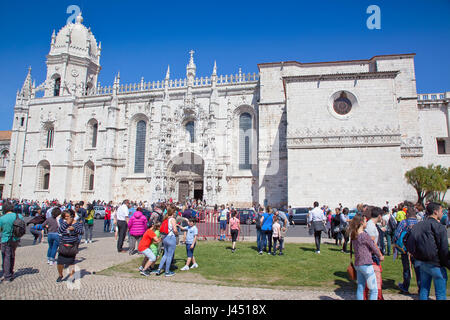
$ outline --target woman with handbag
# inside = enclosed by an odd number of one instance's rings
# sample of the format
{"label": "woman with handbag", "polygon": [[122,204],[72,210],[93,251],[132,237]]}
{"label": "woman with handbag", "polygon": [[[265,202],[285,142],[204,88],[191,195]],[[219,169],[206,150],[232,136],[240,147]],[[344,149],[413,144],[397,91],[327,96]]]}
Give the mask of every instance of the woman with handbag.
{"label": "woman with handbag", "polygon": [[369,290],[369,300],[377,300],[378,294],[378,289],[376,275],[372,264],[373,262],[372,255],[376,255],[381,262],[385,259],[371,238],[364,230],[367,224],[366,216],[355,215],[350,223],[349,230],[351,240],[350,247],[351,245],[350,251],[354,248],[355,258],[354,267],[356,270],[357,283],[356,300],[364,300],[364,290],[366,283]]}
{"label": "woman with handbag", "polygon": [[70,209],[64,211],[64,220],[61,220],[58,232],[60,236],[60,241],[58,250],[57,267],[58,272],[59,276],[56,281],[61,283],[63,276],[63,272],[64,266],[71,266],[70,276],[73,276],[75,272],[74,267],[75,258],[78,251],[79,240],[79,236],[83,231],[83,227],[81,223],[75,221],[75,212]]}

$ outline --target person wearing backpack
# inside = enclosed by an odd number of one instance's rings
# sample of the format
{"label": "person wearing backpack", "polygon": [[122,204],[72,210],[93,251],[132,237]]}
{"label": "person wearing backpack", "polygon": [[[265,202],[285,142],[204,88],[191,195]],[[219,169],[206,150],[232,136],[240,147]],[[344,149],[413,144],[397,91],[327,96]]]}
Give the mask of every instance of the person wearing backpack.
{"label": "person wearing backpack", "polygon": [[406,240],[406,245],[409,251],[413,255],[420,270],[420,280],[419,300],[428,300],[431,284],[433,280],[435,288],[436,300],[446,300],[447,276],[447,269],[450,269],[450,263],[449,259],[450,255],[448,248],[448,237],[446,227],[439,223],[443,215],[443,208],[439,203],[431,202],[426,206],[426,216],[424,220],[412,228],[410,233]]}
{"label": "person wearing backpack", "polygon": [[14,206],[10,201],[3,203],[3,209],[4,214],[0,217],[0,231],[2,231],[1,243],[2,263],[3,277],[0,281],[8,281],[10,282],[14,280],[14,273],[15,253],[21,237],[25,232],[26,228],[24,220],[22,215],[14,213]]}
{"label": "person wearing backpack", "polygon": [[412,227],[418,223],[416,212],[414,207],[406,207],[407,213],[406,219],[401,221],[398,225],[394,235],[394,245],[398,251],[401,255],[401,259],[403,268],[403,283],[398,283],[398,287],[403,294],[409,294],[409,289],[411,277],[411,265],[413,265],[415,271],[417,283],[418,288],[420,288],[420,272],[419,268],[415,264],[415,260],[413,256],[408,252],[406,247],[403,242],[405,236],[412,228]]}
{"label": "person wearing backpack", "polygon": [[384,214],[382,219],[383,219],[386,229],[384,235],[386,239],[387,247],[387,251],[385,255],[390,256],[391,251],[391,247],[393,243],[393,238],[395,231],[397,227],[397,221],[387,207],[383,207]]}

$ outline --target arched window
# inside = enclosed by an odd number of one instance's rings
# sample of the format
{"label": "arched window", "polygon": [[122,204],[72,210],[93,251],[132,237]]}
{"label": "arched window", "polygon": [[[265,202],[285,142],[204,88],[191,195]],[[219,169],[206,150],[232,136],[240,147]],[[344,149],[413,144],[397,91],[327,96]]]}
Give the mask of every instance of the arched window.
{"label": "arched window", "polygon": [[248,113],[241,113],[239,120],[239,169],[251,169],[251,164],[250,159],[252,143],[251,134],[252,136],[252,116]]}
{"label": "arched window", "polygon": [[61,79],[60,77],[59,77],[54,80],[54,96],[58,96],[60,95]]}
{"label": "arched window", "polygon": [[9,158],[9,152],[8,150],[4,150],[1,155],[1,167],[6,167],[8,166]]}
{"label": "arched window", "polygon": [[187,122],[185,127],[187,132],[189,133],[189,137],[190,137],[189,141],[192,143],[196,142],[195,141],[195,126],[194,121],[190,121],[188,122]]}
{"label": "arched window", "polygon": [[89,161],[85,164],[84,169],[84,175],[83,188],[84,190],[93,191],[94,189],[94,185],[95,169],[94,164],[91,162],[93,161]]}
{"label": "arched window", "polygon": [[50,177],[50,165],[48,161],[44,160],[38,164],[37,169],[37,179],[38,177],[37,184],[37,189],[40,190],[47,190],[49,189]]}
{"label": "arched window", "polygon": [[137,173],[144,173],[145,155],[145,151],[146,129],[146,122],[142,120],[137,123],[136,130],[135,156],[135,161],[134,172]]}
{"label": "arched window", "polygon": [[46,131],[46,148],[53,148],[54,136],[54,129],[51,125],[51,127],[48,127]]}
{"label": "arched window", "polygon": [[98,124],[96,121],[92,126],[91,131],[92,129],[92,137],[91,144],[92,148],[96,148],[97,142],[98,125]]}

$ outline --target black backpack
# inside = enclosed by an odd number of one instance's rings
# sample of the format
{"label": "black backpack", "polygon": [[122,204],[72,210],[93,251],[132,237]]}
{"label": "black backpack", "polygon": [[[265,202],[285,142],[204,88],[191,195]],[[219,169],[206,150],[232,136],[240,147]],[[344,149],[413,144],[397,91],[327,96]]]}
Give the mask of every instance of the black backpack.
{"label": "black backpack", "polygon": [[16,218],[13,223],[11,241],[13,237],[20,238],[26,233],[26,225],[24,220],[20,219],[17,213],[16,214]]}
{"label": "black backpack", "polygon": [[393,232],[396,230],[397,226],[397,222],[395,218],[391,215],[388,221],[388,225],[392,233]]}
{"label": "black backpack", "polygon": [[414,231],[414,227],[417,225],[415,225],[408,229],[407,231],[403,238],[403,243],[406,248],[408,253],[410,253],[414,258],[416,251],[416,235],[417,227]]}

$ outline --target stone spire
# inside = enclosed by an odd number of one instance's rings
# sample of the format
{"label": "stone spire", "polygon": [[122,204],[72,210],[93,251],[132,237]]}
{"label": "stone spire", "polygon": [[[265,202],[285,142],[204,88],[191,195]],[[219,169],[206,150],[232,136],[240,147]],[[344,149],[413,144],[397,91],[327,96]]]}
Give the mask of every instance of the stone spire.
{"label": "stone spire", "polygon": [[21,90],[20,92],[21,96],[27,99],[28,99],[31,97],[33,85],[32,83],[31,72],[31,65],[28,70],[28,73],[25,80]]}
{"label": "stone spire", "polygon": [[168,64],[168,66],[165,79],[164,82],[164,89],[163,102],[163,106],[168,106],[169,102],[169,87],[170,71],[170,67]]}
{"label": "stone spire", "polygon": [[215,113],[217,112],[218,104],[218,91],[216,86],[217,84],[217,68],[216,61],[214,61],[213,74],[212,72],[211,79],[211,87],[210,106],[209,110],[210,116],[210,117],[214,117]]}
{"label": "stone spire", "polygon": [[193,80],[195,78],[196,72],[196,65],[195,65],[193,56],[195,52],[195,51],[192,50],[188,53],[190,53],[190,60],[188,65],[187,66],[186,71],[186,75],[189,81],[190,78],[191,79]]}

